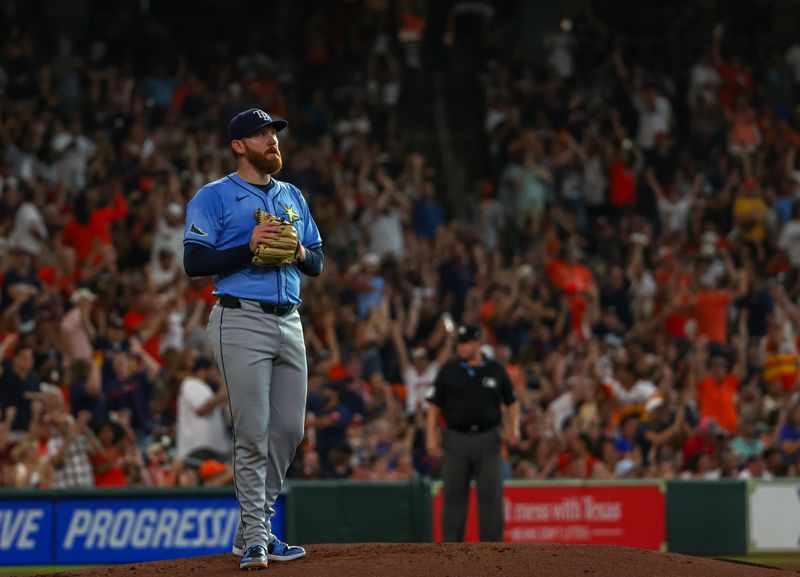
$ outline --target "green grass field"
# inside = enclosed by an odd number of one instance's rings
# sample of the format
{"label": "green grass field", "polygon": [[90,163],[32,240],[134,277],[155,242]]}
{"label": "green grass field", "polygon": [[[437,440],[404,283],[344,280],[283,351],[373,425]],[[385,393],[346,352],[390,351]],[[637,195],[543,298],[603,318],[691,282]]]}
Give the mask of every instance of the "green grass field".
{"label": "green grass field", "polygon": [[789,570],[796,570],[800,569],[800,555],[784,554],[759,554],[761,555],[739,556],[728,556],[727,559],[749,563],[771,566]]}
{"label": "green grass field", "polygon": [[53,573],[72,570],[83,569],[94,567],[98,567],[98,565],[67,565],[63,566],[57,565],[48,565],[44,566],[16,566],[0,567],[0,575],[5,576],[27,575],[35,573]]}

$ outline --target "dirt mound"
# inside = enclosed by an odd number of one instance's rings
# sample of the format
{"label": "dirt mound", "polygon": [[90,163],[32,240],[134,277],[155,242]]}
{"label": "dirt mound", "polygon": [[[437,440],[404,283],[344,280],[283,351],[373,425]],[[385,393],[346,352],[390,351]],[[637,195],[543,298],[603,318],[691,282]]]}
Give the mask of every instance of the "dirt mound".
{"label": "dirt mound", "polygon": [[[263,575],[286,577],[466,577],[477,576],[528,577],[532,576],[609,577],[790,577],[798,574],[782,570],[686,556],[618,547],[573,545],[480,544],[336,544],[308,546],[308,558],[285,563],[272,563]],[[216,577],[242,575],[238,568],[238,558],[228,554],[120,566],[58,573],[61,577],[136,577],[167,576]]]}

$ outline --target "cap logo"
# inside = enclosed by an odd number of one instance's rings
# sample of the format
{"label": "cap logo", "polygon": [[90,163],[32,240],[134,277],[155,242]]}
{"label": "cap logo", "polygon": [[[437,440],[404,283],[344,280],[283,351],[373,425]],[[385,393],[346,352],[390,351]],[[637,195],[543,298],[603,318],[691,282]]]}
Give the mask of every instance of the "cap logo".
{"label": "cap logo", "polygon": [[265,121],[270,121],[271,119],[269,115],[265,112],[261,110],[255,110],[252,112],[262,120]]}

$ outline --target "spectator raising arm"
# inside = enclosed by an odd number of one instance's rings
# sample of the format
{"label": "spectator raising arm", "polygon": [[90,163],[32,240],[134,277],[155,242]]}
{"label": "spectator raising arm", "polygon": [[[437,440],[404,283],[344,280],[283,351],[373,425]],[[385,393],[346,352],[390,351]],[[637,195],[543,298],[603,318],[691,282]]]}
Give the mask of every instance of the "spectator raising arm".
{"label": "spectator raising arm", "polygon": [[77,434],[83,434],[89,442],[89,453],[92,455],[100,454],[104,451],[104,447],[89,425],[92,415],[90,411],[81,411],[75,420],[75,423]]}
{"label": "spectator raising arm", "polygon": [[400,366],[401,374],[405,375],[407,371],[411,366],[406,344],[403,338],[402,329],[399,322],[395,321],[391,323],[391,331],[392,343],[396,352]]}
{"label": "spectator raising arm", "polygon": [[138,338],[132,337],[130,340],[130,348],[131,354],[135,355],[142,363],[145,371],[149,379],[153,379],[157,376],[161,369],[159,364],[143,347],[140,340]]}
{"label": "spectator raising arm", "polygon": [[0,343],[0,376],[3,374],[4,363],[1,361],[6,358],[8,354],[13,348],[19,340],[17,335],[14,333],[8,333],[3,339]]}
{"label": "spectator raising arm", "polygon": [[8,443],[8,436],[17,413],[17,409],[13,406],[10,406],[5,409],[4,414],[0,413],[3,417],[2,421],[0,421],[0,451],[3,451],[6,447]]}

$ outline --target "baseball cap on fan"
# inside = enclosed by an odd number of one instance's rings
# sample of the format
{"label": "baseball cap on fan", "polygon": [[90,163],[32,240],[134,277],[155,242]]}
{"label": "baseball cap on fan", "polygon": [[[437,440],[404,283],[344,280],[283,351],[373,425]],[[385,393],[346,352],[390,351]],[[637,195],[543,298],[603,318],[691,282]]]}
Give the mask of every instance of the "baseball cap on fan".
{"label": "baseball cap on fan", "polygon": [[263,110],[256,108],[252,108],[239,113],[230,120],[228,127],[228,142],[244,138],[267,126],[273,126],[278,133],[289,125],[285,120],[274,119]]}
{"label": "baseball cap on fan", "polygon": [[466,324],[459,327],[457,332],[458,342],[465,343],[480,339],[482,335],[480,327],[476,325]]}

